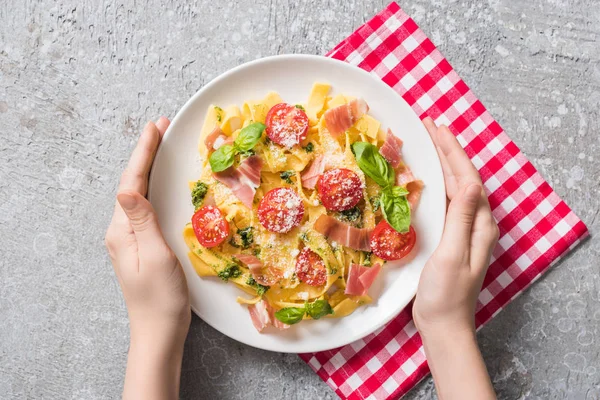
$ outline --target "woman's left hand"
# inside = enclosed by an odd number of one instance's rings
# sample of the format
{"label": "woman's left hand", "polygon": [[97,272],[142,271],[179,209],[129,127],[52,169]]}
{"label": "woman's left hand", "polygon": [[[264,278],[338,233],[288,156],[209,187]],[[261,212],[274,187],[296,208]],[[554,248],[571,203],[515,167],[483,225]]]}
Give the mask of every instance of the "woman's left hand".
{"label": "woman's left hand", "polygon": [[[169,120],[163,117],[156,124],[149,122],[144,129],[136,147],[122,176],[118,191],[113,217],[106,234],[105,242],[117,277],[124,295],[130,321],[131,341],[124,393],[124,398],[140,396],[142,381],[157,378],[154,382],[166,390],[164,398],[173,396],[175,376],[168,377],[164,385],[160,385],[161,371],[180,370],[184,342],[188,332],[191,319],[190,305],[187,284],[181,265],[162,235],[155,212],[147,198],[148,176],[159,144],[169,124]],[[176,386],[178,391],[179,376],[176,376]],[[159,397],[162,389],[156,389]],[[149,391],[152,385],[145,385]]]}

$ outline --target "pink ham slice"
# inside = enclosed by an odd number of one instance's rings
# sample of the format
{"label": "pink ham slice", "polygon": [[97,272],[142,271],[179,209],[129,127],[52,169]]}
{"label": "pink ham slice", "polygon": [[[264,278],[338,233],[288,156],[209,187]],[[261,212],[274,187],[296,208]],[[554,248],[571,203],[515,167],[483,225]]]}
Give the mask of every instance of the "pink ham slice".
{"label": "pink ham slice", "polygon": [[412,210],[414,211],[419,201],[421,196],[422,190],[424,186],[423,182],[420,180],[415,180],[407,184],[407,189],[409,193],[407,197],[408,202]]}
{"label": "pink ham slice", "polygon": [[420,198],[424,185],[422,181],[415,178],[411,171],[408,167],[404,167],[401,171],[397,172],[396,179],[396,185],[400,186],[404,186],[409,192],[407,199],[413,211],[416,207]]}
{"label": "pink ham slice", "polygon": [[264,266],[262,262],[256,257],[252,255],[244,254],[236,254],[232,256],[234,257],[244,264],[249,268],[250,272],[257,283],[264,286],[271,286],[280,281],[283,276],[280,270],[272,267],[268,267],[266,274],[264,271]]}
{"label": "pink ham slice", "polygon": [[218,136],[213,145],[213,149],[216,150],[220,148],[222,146],[226,144],[232,144],[234,141],[234,139],[225,135],[222,135]]}
{"label": "pink ham slice", "polygon": [[396,185],[399,186],[405,186],[409,183],[415,181],[416,179],[412,173],[412,171],[407,167],[405,167],[405,168],[398,172],[397,171],[396,178]]}
{"label": "pink ham slice", "polygon": [[218,137],[223,136],[225,136],[220,128],[218,124],[217,124],[211,133],[209,133],[206,137],[204,141],[206,147],[210,152],[213,148],[214,144]]}
{"label": "pink ham slice", "polygon": [[329,239],[349,248],[365,251],[370,251],[369,237],[370,233],[370,229],[361,229],[353,227],[323,213],[315,222],[314,229],[325,236]]}
{"label": "pink ham slice", "polygon": [[262,271],[263,266],[262,262],[256,257],[252,255],[242,254],[236,254],[232,256],[248,267],[252,275],[258,274]]}
{"label": "pink ham slice", "polygon": [[204,143],[209,152],[213,150],[217,150],[220,147],[225,144],[232,144],[234,140],[233,138],[225,135],[217,124],[211,133],[206,136]]}
{"label": "pink ham slice", "polygon": [[213,195],[212,191],[209,191],[206,195],[204,199],[203,204],[204,205],[216,206],[216,202]]}
{"label": "pink ham slice", "polygon": [[359,119],[368,112],[369,108],[364,99],[355,99],[349,103],[327,110],[324,115],[326,127],[333,136],[337,136],[344,133],[347,130]]}
{"label": "pink ham slice", "polygon": [[371,267],[362,266],[357,264],[351,264],[349,270],[347,284],[346,282],[345,294],[353,296],[359,296],[366,295],[368,290],[371,286],[375,279],[381,269],[381,265],[378,263]]}
{"label": "pink ham slice", "polygon": [[275,311],[267,302],[267,306],[271,322],[273,326],[280,330],[284,330],[290,328],[291,325],[286,324],[278,320],[275,316]]}
{"label": "pink ham slice", "polygon": [[276,319],[274,315],[275,312],[268,302],[262,300],[248,307],[252,322],[258,332],[262,332],[267,326],[272,325],[281,330],[290,328],[290,326]]}
{"label": "pink ham slice", "polygon": [[248,306],[251,319],[254,326],[258,332],[262,332],[270,323],[271,319],[269,311],[269,305],[266,301],[262,300],[257,303]]}
{"label": "pink ham slice", "polygon": [[402,144],[403,144],[402,140],[392,133],[392,132],[389,128],[385,140],[382,146],[379,150],[379,153],[395,168],[399,166],[402,160],[401,153]]}
{"label": "pink ham slice", "polygon": [[366,271],[360,275],[359,280],[364,288],[365,292],[370,288],[381,269],[381,264],[377,263],[376,263]]}
{"label": "pink ham slice", "polygon": [[236,197],[245,205],[252,210],[254,196],[256,192],[256,188],[260,185],[260,174],[262,167],[262,160],[257,156],[250,156],[243,161],[237,168],[231,167],[221,172],[213,173],[214,177],[220,182],[230,188]]}
{"label": "pink ham slice", "polygon": [[319,176],[324,172],[325,164],[325,157],[322,155],[318,155],[312,162],[309,168],[301,173],[302,186],[309,189],[314,189],[318,180]]}

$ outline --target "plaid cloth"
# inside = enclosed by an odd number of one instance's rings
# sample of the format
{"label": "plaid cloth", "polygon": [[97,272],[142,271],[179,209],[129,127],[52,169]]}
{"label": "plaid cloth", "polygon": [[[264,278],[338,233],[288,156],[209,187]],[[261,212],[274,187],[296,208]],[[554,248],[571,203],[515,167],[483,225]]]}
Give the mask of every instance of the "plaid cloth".
{"label": "plaid cloth", "polygon": [[[500,229],[500,240],[494,251],[478,302],[476,320],[478,327],[487,322],[587,235],[587,228],[552,189],[520,151],[418,26],[395,2],[390,5],[333,49],[328,56],[356,65],[381,79],[399,93],[421,119],[430,116],[439,124],[446,124],[457,137],[481,175],[494,215]],[[404,395],[429,373],[422,342],[411,318],[411,305],[391,322],[371,335],[336,350],[299,355],[343,399],[395,399]]]}

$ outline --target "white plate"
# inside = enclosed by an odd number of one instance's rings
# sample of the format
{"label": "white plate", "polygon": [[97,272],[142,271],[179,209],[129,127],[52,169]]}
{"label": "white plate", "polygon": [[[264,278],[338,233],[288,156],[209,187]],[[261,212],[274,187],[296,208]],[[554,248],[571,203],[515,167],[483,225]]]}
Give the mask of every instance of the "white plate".
{"label": "white plate", "polygon": [[[157,154],[150,178],[149,197],[157,213],[165,238],[181,261],[187,277],[193,311],[210,325],[224,334],[245,344],[271,351],[297,353],[321,351],[339,347],[365,337],[392,319],[408,304],[415,294],[421,270],[440,240],[445,218],[445,190],[441,168],[434,146],[419,119],[403,99],[384,83],[367,72],[343,62],[319,56],[303,55],[284,55],[260,59],[237,67],[215,79],[196,93],[178,113],[167,131]],[[399,135],[404,142],[403,157],[416,176],[425,182],[425,188],[413,220],[417,235],[417,246],[410,260],[387,264],[369,292],[375,301],[370,305],[362,307],[346,318],[303,322],[285,331],[270,328],[261,334],[255,331],[246,307],[235,302],[238,295],[245,295],[232,284],[226,284],[215,278],[199,278],[187,257],[188,249],[182,237],[183,226],[189,222],[193,213],[187,181],[197,180],[201,169],[197,148],[198,138],[208,105],[213,104],[225,107],[232,104],[242,105],[245,100],[263,98],[268,91],[277,91],[285,101],[293,104],[307,101],[313,82],[330,82],[334,94],[341,93],[366,99],[370,107],[370,114]]]}

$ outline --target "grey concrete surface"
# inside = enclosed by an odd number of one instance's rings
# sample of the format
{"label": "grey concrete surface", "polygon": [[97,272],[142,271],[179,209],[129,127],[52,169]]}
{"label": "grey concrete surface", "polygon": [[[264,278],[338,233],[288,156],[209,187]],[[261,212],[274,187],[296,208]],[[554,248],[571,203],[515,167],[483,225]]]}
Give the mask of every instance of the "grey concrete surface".
{"label": "grey concrete surface", "polygon": [[[144,122],[164,114],[171,117],[196,90],[221,73],[237,65],[262,56],[284,53],[323,54],[386,4],[388,0],[344,1],[239,0],[230,3],[212,1],[0,0],[0,399],[113,399],[120,395],[128,343],[128,320],[122,297],[103,245],[103,235],[111,214],[117,180]],[[596,0],[430,0],[404,0],[399,3],[412,15],[545,177],[596,234],[600,227],[600,117],[600,9]],[[593,236],[514,302],[479,334],[482,349],[500,399],[600,399],[600,240]],[[332,399],[336,396],[297,356],[269,353],[236,343],[194,318],[185,350],[181,398],[232,399]],[[427,379],[408,395],[408,399],[436,399],[431,379]]]}

